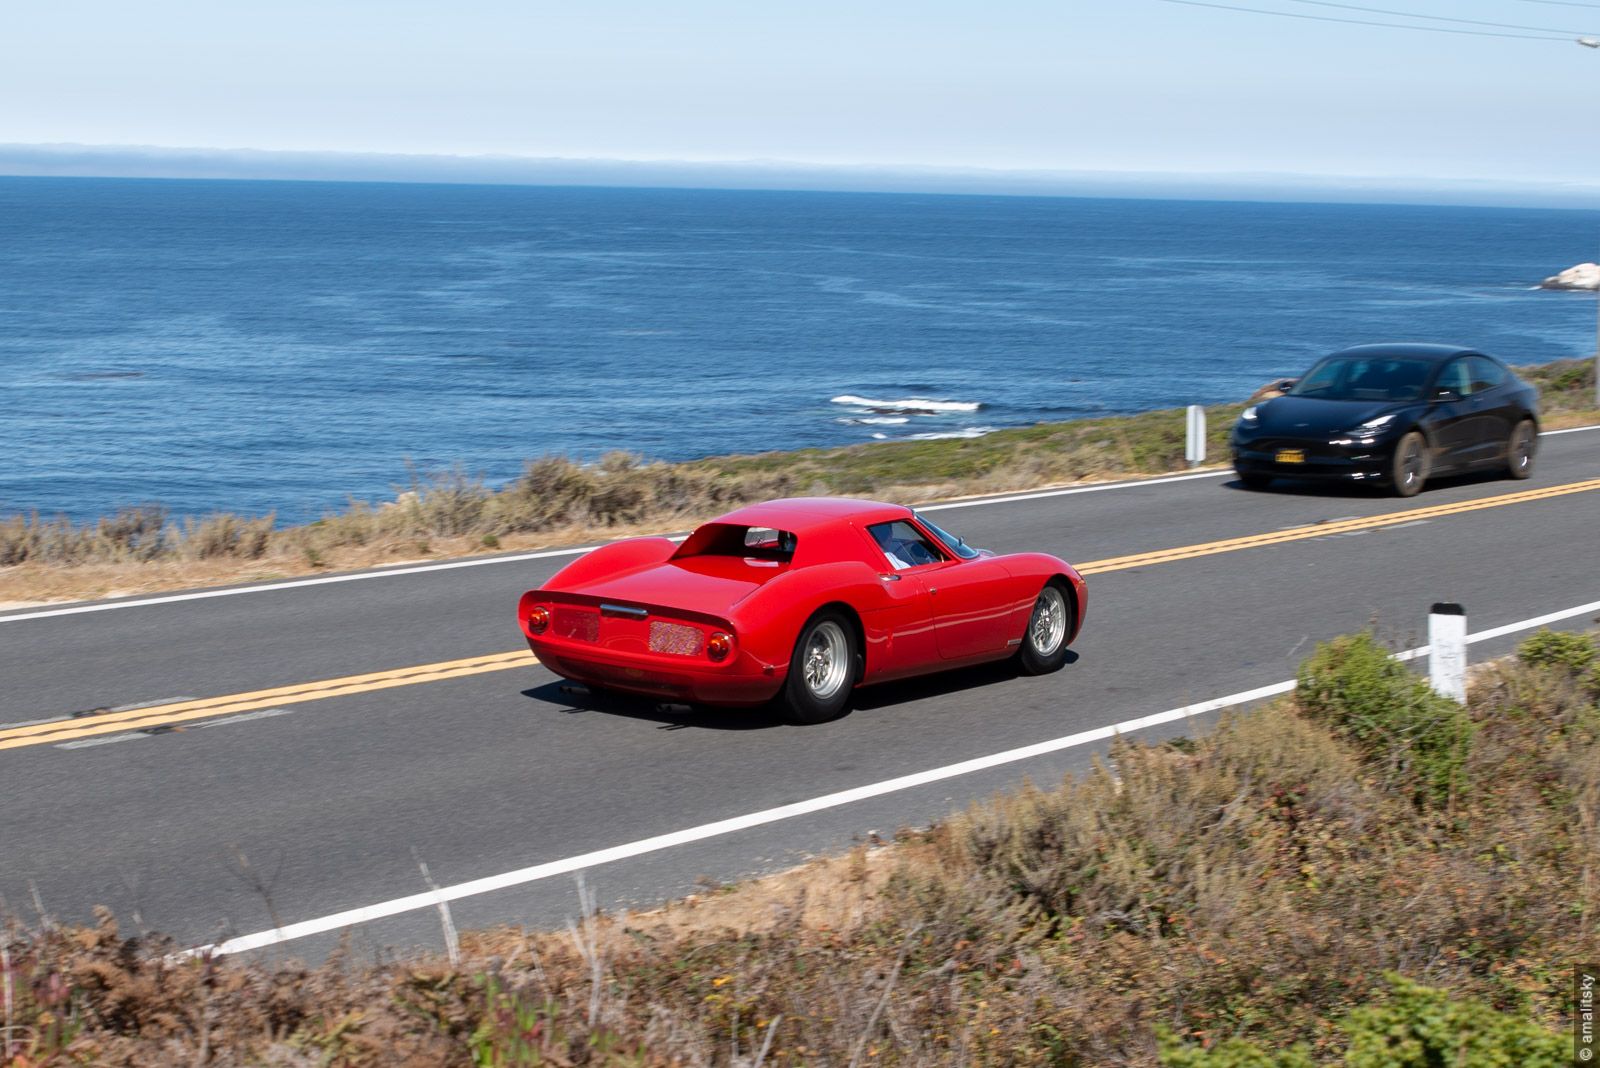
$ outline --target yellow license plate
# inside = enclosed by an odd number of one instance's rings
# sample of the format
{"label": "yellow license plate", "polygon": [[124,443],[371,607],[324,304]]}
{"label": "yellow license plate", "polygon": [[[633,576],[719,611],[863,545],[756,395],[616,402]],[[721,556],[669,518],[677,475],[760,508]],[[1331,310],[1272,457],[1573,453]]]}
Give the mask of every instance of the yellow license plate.
{"label": "yellow license plate", "polygon": [[1305,462],[1305,454],[1304,450],[1292,449],[1283,449],[1277,451],[1275,455],[1276,462],[1283,464],[1297,464]]}

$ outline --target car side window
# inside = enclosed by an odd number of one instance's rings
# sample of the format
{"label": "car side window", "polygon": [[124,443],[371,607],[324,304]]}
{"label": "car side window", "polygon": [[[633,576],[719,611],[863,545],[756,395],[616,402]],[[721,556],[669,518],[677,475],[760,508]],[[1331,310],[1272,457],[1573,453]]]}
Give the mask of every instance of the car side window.
{"label": "car side window", "polygon": [[1465,361],[1469,368],[1470,386],[1469,393],[1479,393],[1493,388],[1503,383],[1507,373],[1498,365],[1489,359],[1479,356],[1470,356]]}
{"label": "car side window", "polygon": [[941,552],[909,522],[898,520],[869,526],[867,530],[890,564],[897,571],[912,567],[939,562],[944,558]]}
{"label": "car side window", "polygon": [[1469,395],[1471,391],[1471,380],[1469,370],[1465,359],[1454,359],[1446,366],[1435,384],[1437,389],[1447,388],[1455,390],[1458,395],[1463,397]]}

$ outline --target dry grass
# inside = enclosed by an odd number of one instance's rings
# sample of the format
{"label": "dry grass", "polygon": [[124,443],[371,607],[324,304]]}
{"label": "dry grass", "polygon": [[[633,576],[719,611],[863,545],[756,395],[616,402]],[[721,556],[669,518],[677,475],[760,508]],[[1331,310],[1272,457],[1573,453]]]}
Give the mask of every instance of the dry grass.
{"label": "dry grass", "polygon": [[[1164,745],[1119,744],[1099,771],[1050,789],[1028,789],[977,807],[936,830],[640,915],[587,916],[569,932],[495,931],[463,934],[459,966],[437,957],[370,969],[337,959],[315,969],[169,960],[164,945],[121,938],[108,918],[95,930],[10,930],[3,936],[12,1063],[126,1065],[1151,1065],[1177,1050],[1302,1049],[1309,1064],[1343,1063],[1361,1014],[1419,999],[1394,974],[1440,989],[1461,1018],[1510,1021],[1548,1048],[1567,1008],[1572,965],[1600,958],[1600,679],[1567,648],[1479,672],[1468,713],[1474,724],[1461,785],[1444,804],[1394,777],[1389,741],[1365,741],[1327,724],[1327,701],[1305,714],[1291,700],[1227,719],[1204,739]],[[1276,1060],[1222,1059],[1181,1064],[1269,1064]]]}
{"label": "dry grass", "polygon": [[[358,502],[308,525],[276,529],[272,518],[222,514],[173,522],[159,506],[140,506],[88,525],[34,515],[0,520],[0,604],[21,604],[260,580],[413,561],[585,543],[600,538],[684,528],[744,503],[795,494],[863,495],[893,500],[920,501],[1183,470],[1184,413],[1173,410],[1009,429],[977,439],[886,443],[727,457],[670,465],[616,452],[589,466],[552,456],[528,462],[522,477],[495,491],[459,469],[420,475],[393,502]],[[1592,361],[1568,360],[1520,370],[1541,387],[1548,428],[1594,423]],[[1209,408],[1210,457],[1226,458],[1226,437],[1241,405]]]}

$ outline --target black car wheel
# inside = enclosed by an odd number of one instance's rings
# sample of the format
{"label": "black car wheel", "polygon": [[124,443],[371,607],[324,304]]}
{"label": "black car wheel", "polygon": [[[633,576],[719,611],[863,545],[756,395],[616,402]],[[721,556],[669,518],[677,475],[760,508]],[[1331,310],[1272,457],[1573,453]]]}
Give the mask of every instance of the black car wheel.
{"label": "black car wheel", "polygon": [[1018,662],[1023,672],[1030,675],[1042,675],[1058,670],[1065,663],[1068,652],[1068,635],[1071,629],[1073,611],[1069,595],[1056,579],[1044,586],[1037,598],[1018,653]]}
{"label": "black car wheel", "polygon": [[1412,497],[1421,490],[1428,476],[1430,464],[1426,440],[1420,432],[1412,431],[1403,436],[1396,445],[1391,462],[1391,486],[1394,493],[1402,497]]}
{"label": "black car wheel", "polygon": [[846,707],[858,675],[860,661],[853,626],[842,612],[825,610],[808,621],[795,647],[785,684],[780,696],[783,711],[789,722],[804,725],[820,723],[836,718]]}
{"label": "black car wheel", "polygon": [[1507,454],[1507,476],[1514,479],[1526,479],[1532,475],[1537,439],[1537,431],[1532,420],[1524,419],[1514,428],[1508,441]]}

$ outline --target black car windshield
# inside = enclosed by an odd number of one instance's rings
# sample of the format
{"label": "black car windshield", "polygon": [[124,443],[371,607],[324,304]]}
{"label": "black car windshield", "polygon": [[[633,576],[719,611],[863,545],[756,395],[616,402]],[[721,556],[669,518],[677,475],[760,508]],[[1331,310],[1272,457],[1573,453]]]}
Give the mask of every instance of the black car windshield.
{"label": "black car windshield", "polygon": [[966,544],[963,540],[951,534],[929,521],[924,515],[917,513],[916,517],[922,525],[962,559],[972,559],[978,556],[979,552]]}
{"label": "black car windshield", "polygon": [[1318,363],[1287,392],[1293,396],[1352,401],[1402,401],[1419,399],[1434,365],[1432,361],[1402,357],[1370,356],[1331,356]]}

